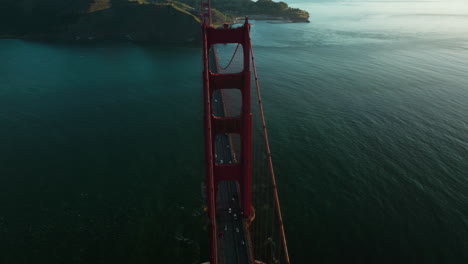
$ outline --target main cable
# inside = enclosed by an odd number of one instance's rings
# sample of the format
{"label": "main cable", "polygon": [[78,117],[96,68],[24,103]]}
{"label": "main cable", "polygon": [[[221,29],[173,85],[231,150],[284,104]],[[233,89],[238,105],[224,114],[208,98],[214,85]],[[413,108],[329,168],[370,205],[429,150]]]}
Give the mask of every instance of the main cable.
{"label": "main cable", "polygon": [[260,114],[262,121],[264,136],[267,152],[267,156],[271,178],[273,186],[273,194],[275,199],[276,207],[278,214],[278,218],[279,222],[282,241],[284,245],[285,259],[287,264],[290,264],[290,260],[289,255],[284,228],[284,225],[280,205],[276,182],[271,155],[270,147],[269,143],[268,136],[264,114],[263,106],[262,102],[260,89],[256,67],[254,52],[253,48],[252,41],[249,34],[250,48],[251,55],[252,61],[252,66],[254,71],[255,83],[256,87],[259,106]]}

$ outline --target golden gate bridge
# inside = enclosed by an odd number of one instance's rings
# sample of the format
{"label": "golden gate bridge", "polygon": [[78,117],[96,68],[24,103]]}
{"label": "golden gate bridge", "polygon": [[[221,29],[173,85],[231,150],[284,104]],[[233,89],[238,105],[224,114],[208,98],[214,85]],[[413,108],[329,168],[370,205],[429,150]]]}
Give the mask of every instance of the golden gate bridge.
{"label": "golden gate bridge", "polygon": [[[210,264],[220,264],[261,264],[290,263],[279,199],[268,137],[250,32],[250,25],[247,17],[243,25],[235,27],[227,24],[217,28],[212,25],[211,0],[202,0],[201,9],[203,40],[203,61],[204,65],[203,78],[204,104],[205,169],[206,177],[205,182],[207,211],[208,215],[209,246]],[[226,67],[220,67],[218,48],[230,44],[237,45]],[[239,71],[232,70],[233,61],[237,57],[241,66]]]}

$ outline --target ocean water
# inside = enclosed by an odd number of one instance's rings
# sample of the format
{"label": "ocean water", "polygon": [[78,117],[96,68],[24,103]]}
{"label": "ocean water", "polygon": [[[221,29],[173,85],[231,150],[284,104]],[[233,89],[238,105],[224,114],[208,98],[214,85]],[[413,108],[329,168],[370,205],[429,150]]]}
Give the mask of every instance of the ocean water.
{"label": "ocean water", "polygon": [[[463,2],[325,2],[311,3],[296,1],[291,5],[307,9],[311,15],[310,24],[273,24],[263,21],[253,21],[252,34],[265,108],[290,252],[294,263],[468,263],[468,5]],[[201,263],[209,258],[200,186],[203,180],[201,47],[173,47],[108,43],[81,45],[42,43],[17,40],[0,40],[0,215],[0,263]]]}

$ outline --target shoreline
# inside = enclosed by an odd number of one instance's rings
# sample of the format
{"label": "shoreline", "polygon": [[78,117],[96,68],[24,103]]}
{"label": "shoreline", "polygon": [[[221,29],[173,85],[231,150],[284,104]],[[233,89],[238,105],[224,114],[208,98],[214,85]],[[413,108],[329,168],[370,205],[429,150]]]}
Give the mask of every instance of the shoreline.
{"label": "shoreline", "polygon": [[23,35],[24,36],[7,35],[0,35],[0,39],[25,39],[27,38]]}
{"label": "shoreline", "polygon": [[[127,39],[123,38],[115,39],[103,39],[94,37],[92,38],[80,38],[76,39],[66,38],[45,34],[34,34],[32,35],[0,35],[0,39],[20,39],[24,40],[47,41],[59,42],[88,43],[92,42],[113,41],[133,42],[142,43],[161,43],[163,42],[151,41],[144,41],[136,39]],[[246,16],[251,20],[267,21],[267,23],[272,24],[300,23],[311,23],[307,18],[305,21],[293,20],[282,17],[271,16],[267,15],[248,15],[244,16],[235,17],[234,22],[237,23],[243,23]],[[174,44],[195,43],[192,39],[191,41],[177,41],[172,42],[170,41],[164,43],[168,44],[172,43]]]}
{"label": "shoreline", "polygon": [[[267,15],[247,15],[243,17],[237,17],[235,18],[236,22],[241,21],[243,21],[247,16],[249,19],[250,20],[264,20],[277,21],[280,23],[309,23],[311,22],[307,19],[299,20],[294,20],[287,18],[283,17],[279,17]],[[279,24],[274,22],[270,24]]]}

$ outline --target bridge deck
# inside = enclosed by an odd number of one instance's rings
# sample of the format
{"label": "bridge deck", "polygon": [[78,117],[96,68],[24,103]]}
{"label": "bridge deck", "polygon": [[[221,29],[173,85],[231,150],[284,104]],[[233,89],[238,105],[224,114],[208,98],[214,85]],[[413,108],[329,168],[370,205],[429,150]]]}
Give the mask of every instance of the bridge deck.
{"label": "bridge deck", "polygon": [[[218,261],[222,264],[249,264],[253,263],[251,245],[247,226],[241,215],[239,196],[240,191],[238,183],[234,181],[226,181],[219,184],[218,193],[216,199],[217,206],[216,210],[218,241]],[[215,157],[216,163],[230,163],[234,162],[232,148],[230,145],[230,140],[228,135],[221,135],[216,138],[215,147],[216,153]],[[214,92],[212,104],[213,110],[213,114],[221,117],[225,116],[225,112],[222,94],[219,90]],[[214,51],[210,53],[210,65],[213,72],[218,72],[217,61]]]}
{"label": "bridge deck", "polygon": [[[240,264],[253,263],[251,255],[250,244],[247,228],[242,218],[239,199],[239,187],[237,182],[233,181],[220,182],[217,197],[217,204],[216,213],[217,221],[218,243],[219,263],[228,264]],[[229,163],[233,162],[233,156],[231,150],[230,141],[227,135],[217,136],[216,145],[216,163]],[[213,104],[216,115],[223,116],[224,112],[222,102],[221,93],[218,92],[214,97],[218,101]]]}

